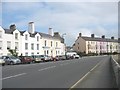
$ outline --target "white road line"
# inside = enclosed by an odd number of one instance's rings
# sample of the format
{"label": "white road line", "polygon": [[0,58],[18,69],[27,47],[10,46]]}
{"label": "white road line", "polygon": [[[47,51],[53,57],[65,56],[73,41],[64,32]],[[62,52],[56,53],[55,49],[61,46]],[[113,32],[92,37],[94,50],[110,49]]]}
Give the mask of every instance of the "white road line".
{"label": "white road line", "polygon": [[40,71],[46,70],[57,67],[55,66],[52,66],[45,68],[37,70]]}
{"label": "white road line", "polygon": [[82,80],[83,82],[83,78],[84,80],[95,68],[99,66],[101,62],[98,62],[100,63],[96,63],[98,64],[94,67],[87,73],[79,80],[73,85],[72,84],[72,88],[71,86],[69,90],[71,90],[75,88]]}
{"label": "white road line", "polygon": [[20,76],[25,75],[27,73],[23,73],[19,74],[12,76],[6,77],[1,79],[4,80],[17,77]]}

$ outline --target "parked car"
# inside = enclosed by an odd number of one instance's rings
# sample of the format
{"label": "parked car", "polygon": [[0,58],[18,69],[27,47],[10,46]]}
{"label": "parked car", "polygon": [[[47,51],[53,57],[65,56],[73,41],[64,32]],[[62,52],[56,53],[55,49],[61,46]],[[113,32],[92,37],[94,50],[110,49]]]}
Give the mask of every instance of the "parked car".
{"label": "parked car", "polygon": [[43,62],[50,61],[53,59],[49,56],[47,55],[40,55],[40,57]]}
{"label": "parked car", "polygon": [[74,59],[79,59],[81,57],[79,55],[75,54],[73,56]]}
{"label": "parked car", "polygon": [[28,63],[29,63],[29,64],[33,62],[33,58],[32,58],[29,56],[19,56],[19,59],[22,61],[20,62],[24,64]]}
{"label": "parked car", "polygon": [[59,55],[54,58],[57,60],[66,60],[66,58],[67,60],[66,55]]}
{"label": "parked car", "polygon": [[31,56],[33,58],[32,62],[34,62],[38,63],[42,61],[40,55],[35,55]]}
{"label": "parked car", "polygon": [[66,59],[68,60],[72,58],[71,57],[70,55],[66,55]]}
{"label": "parked car", "polygon": [[22,61],[18,58],[13,56],[2,56],[3,60],[4,58],[5,64],[7,64],[11,65],[16,64],[20,64],[21,62]]}
{"label": "parked car", "polygon": [[1,55],[0,57],[0,65],[4,66],[5,64],[5,62],[3,58],[2,57]]}

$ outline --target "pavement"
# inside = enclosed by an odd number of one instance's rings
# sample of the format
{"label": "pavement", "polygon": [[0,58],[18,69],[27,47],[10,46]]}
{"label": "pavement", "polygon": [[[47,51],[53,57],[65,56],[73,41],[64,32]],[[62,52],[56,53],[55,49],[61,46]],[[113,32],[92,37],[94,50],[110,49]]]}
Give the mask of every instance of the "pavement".
{"label": "pavement", "polygon": [[80,82],[73,88],[87,88],[85,87],[90,88],[116,88],[115,79],[112,68],[109,58],[108,58],[104,60],[103,60],[99,63],[98,64],[94,69],[90,71],[88,75]]}
{"label": "pavement", "polygon": [[114,77],[113,72],[111,68],[110,61],[108,56],[96,56],[98,57],[93,57],[78,59],[71,60],[67,60],[52,62],[39,63],[35,64],[16,65],[11,66],[9,65],[2,68],[2,87],[5,88],[71,88],[69,89],[78,88],[113,88],[115,87],[114,82]]}

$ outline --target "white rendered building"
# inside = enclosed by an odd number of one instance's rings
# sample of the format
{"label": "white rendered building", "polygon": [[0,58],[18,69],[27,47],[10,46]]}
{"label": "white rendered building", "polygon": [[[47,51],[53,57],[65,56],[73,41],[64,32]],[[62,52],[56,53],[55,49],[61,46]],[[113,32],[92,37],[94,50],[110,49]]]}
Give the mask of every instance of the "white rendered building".
{"label": "white rendered building", "polygon": [[37,32],[35,31],[34,22],[30,22],[29,25],[29,27],[28,31],[21,31],[17,29],[15,25],[11,25],[10,28],[11,29],[5,29],[0,26],[0,55],[8,55],[11,53],[7,50],[10,49],[16,49],[18,53],[18,55],[22,55],[24,56],[29,55],[27,56],[34,55],[46,55],[53,56],[53,57],[57,55],[64,55],[65,53],[65,48],[64,39],[60,37],[59,33],[57,31],[57,36],[55,32],[53,36],[52,34],[52,30],[53,29],[49,28],[49,34],[41,33],[42,32]]}

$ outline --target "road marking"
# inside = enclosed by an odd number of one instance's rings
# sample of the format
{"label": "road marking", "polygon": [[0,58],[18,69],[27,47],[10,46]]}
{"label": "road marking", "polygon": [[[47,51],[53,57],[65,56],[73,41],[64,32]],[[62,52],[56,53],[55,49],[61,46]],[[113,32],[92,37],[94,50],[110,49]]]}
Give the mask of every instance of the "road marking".
{"label": "road marking", "polygon": [[27,73],[23,73],[19,74],[12,76],[6,77],[1,79],[4,80],[17,77],[20,76],[25,75]]}
{"label": "road marking", "polygon": [[84,80],[95,68],[99,66],[101,62],[97,63],[95,67],[94,67],[87,73],[79,80],[73,85],[71,86],[69,90],[71,90],[75,88],[82,80],[83,82],[83,78]]}
{"label": "road marking", "polygon": [[40,71],[46,70],[57,67],[55,66],[52,66],[45,68],[37,70]]}

